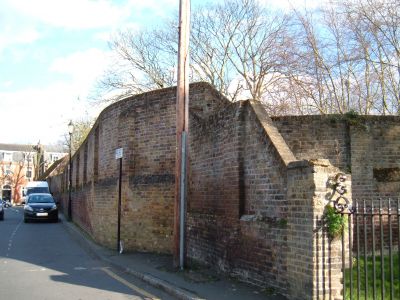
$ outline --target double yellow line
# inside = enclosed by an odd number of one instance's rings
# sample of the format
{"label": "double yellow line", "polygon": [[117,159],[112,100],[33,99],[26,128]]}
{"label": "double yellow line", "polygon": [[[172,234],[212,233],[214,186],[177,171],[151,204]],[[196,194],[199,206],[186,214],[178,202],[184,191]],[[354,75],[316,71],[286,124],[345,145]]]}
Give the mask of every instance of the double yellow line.
{"label": "double yellow line", "polygon": [[144,296],[146,300],[147,299],[155,300],[159,300],[161,299],[157,297],[140,288],[133,284],[129,282],[123,278],[119,276],[107,268],[104,268],[106,267],[100,269],[103,271],[111,277],[128,287],[134,291]]}

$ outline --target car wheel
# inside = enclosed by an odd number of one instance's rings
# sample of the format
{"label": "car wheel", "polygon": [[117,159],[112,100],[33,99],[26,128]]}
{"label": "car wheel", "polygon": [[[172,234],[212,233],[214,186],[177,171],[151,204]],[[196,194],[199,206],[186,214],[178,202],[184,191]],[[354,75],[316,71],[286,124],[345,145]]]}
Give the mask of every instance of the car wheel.
{"label": "car wheel", "polygon": [[24,218],[24,223],[28,223],[28,220]]}

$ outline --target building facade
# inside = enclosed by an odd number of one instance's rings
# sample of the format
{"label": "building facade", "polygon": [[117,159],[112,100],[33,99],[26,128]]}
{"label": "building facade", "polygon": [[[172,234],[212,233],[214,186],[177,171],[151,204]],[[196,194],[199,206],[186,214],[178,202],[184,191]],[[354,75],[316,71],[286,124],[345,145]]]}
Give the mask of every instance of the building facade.
{"label": "building facade", "polygon": [[5,200],[9,200],[12,204],[20,204],[22,199],[22,190],[28,182],[36,179],[48,169],[51,165],[53,163],[67,154],[61,147],[53,146],[34,145],[14,144],[0,144],[0,197]]}

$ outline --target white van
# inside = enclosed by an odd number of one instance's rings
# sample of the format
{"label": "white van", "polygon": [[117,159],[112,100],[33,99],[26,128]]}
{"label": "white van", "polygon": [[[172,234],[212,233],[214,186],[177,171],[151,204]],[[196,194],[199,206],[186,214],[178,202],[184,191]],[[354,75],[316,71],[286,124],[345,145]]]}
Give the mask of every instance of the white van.
{"label": "white van", "polygon": [[35,193],[48,193],[50,194],[49,186],[47,182],[48,181],[31,181],[33,182],[28,182],[27,186],[23,189],[23,202],[25,202],[25,198],[30,194]]}

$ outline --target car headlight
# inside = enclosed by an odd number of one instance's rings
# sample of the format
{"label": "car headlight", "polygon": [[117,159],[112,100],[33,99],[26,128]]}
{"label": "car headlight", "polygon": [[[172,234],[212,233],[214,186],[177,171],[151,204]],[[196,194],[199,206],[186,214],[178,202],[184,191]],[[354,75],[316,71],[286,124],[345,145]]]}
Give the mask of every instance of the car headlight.
{"label": "car headlight", "polygon": [[57,209],[57,205],[55,203],[51,208],[51,210],[56,210]]}
{"label": "car headlight", "polygon": [[24,210],[31,211],[33,211],[32,207],[28,206],[30,205],[25,205],[24,208]]}

